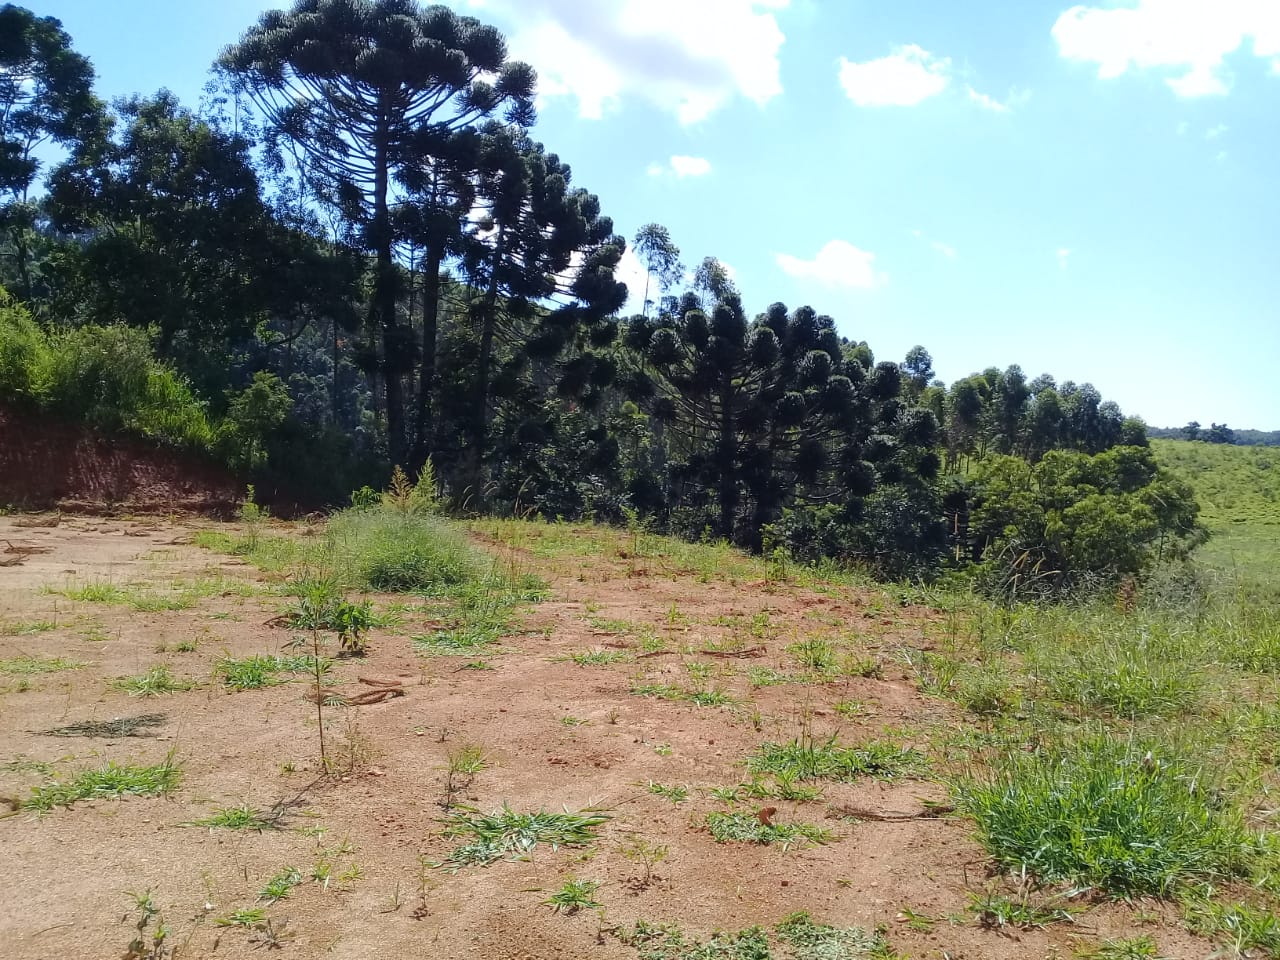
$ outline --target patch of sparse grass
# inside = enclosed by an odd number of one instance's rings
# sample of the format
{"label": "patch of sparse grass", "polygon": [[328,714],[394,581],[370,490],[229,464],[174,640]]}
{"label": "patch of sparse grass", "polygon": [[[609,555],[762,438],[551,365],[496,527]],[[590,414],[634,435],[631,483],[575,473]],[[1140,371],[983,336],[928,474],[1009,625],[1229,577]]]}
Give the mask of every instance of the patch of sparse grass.
{"label": "patch of sparse grass", "polygon": [[590,650],[576,652],[563,659],[570,661],[579,666],[601,666],[630,661],[634,659],[632,655],[622,650],[597,648]]}
{"label": "patch of sparse grass", "polygon": [[119,678],[111,682],[116,688],[124,690],[135,696],[148,697],[166,695],[171,693],[190,690],[198,685],[194,679],[174,677],[168,666],[158,665],[151,668],[144,674],[132,677]]}
{"label": "patch of sparse grass", "polygon": [[81,800],[116,799],[126,797],[149,797],[167,794],[176,788],[181,778],[181,769],[172,751],[162,763],[150,766],[122,765],[110,762],[99,768],[84,770],[68,781],[51,783],[33,788],[32,794],[21,801],[22,808],[46,813],[58,806],[68,807]]}
{"label": "patch of sparse grass", "polygon": [[637,683],[632,686],[630,691],[633,695],[656,698],[669,701],[688,702],[700,706],[723,706],[735,703],[735,699],[724,690],[717,688],[689,688],[669,683]]}
{"label": "patch of sparse grass", "polygon": [[1168,895],[1190,882],[1226,880],[1248,876],[1259,852],[1258,839],[1246,826],[1242,811],[1232,802],[1219,772],[1164,745],[1146,746],[1091,734],[1031,754],[1015,748],[992,758],[992,769],[956,786],[958,803],[976,819],[980,840],[998,864],[1049,882],[1064,882],[1098,889],[1115,896]]}
{"label": "patch of sparse grass", "polygon": [[1164,659],[1131,637],[1117,642],[1089,643],[1039,665],[1037,672],[1049,697],[1079,707],[1087,714],[1103,713],[1121,717],[1172,717],[1195,711],[1204,685],[1200,672],[1186,660]]}
{"label": "patch of sparse grass", "polygon": [[705,944],[688,938],[678,926],[671,924],[654,925],[638,920],[635,927],[620,934],[622,942],[636,949],[640,960],[769,960],[772,956],[766,931],[759,927],[752,927],[735,933],[715,932]]}
{"label": "patch of sparse grass", "polygon": [[0,659],[0,674],[13,675],[31,675],[51,673],[77,669],[85,665],[81,662],[75,661],[63,658],[49,658],[33,657],[25,654],[12,658]]}
{"label": "patch of sparse grass", "polygon": [[552,906],[555,912],[571,915],[583,909],[592,909],[600,907],[600,903],[594,900],[594,896],[600,885],[599,881],[577,879],[570,877],[565,882],[562,887],[545,900],[545,904]]}
{"label": "patch of sparse grass", "polygon": [[1271,958],[1280,957],[1280,919],[1271,911],[1246,903],[1223,904],[1201,901],[1192,904],[1188,909],[1188,921],[1193,930],[1205,936],[1227,943],[1235,956],[1242,957],[1261,955]]}
{"label": "patch of sparse grass", "polygon": [[837,650],[829,640],[819,637],[810,637],[789,645],[787,649],[801,667],[820,673],[833,671],[837,663]]}
{"label": "patch of sparse grass", "polygon": [[1075,956],[1079,960],[1163,960],[1159,957],[1157,943],[1150,937],[1145,935],[1129,938],[1113,938],[1104,940],[1094,946],[1084,948],[1076,951]]}
{"label": "patch of sparse grass", "polygon": [[788,960],[890,960],[897,956],[883,936],[854,927],[834,927],[816,922],[806,913],[800,912],[787,917],[770,931],[757,925],[734,933],[716,931],[705,943],[689,937],[675,924],[651,924],[641,919],[633,927],[617,934],[621,941],[637,950],[640,960],[771,960],[775,957]]}
{"label": "patch of sparse grass", "polygon": [[751,667],[747,675],[749,684],[754,688],[773,686],[795,682],[797,678],[773,668],[763,667]]}
{"label": "patch of sparse grass", "polygon": [[501,638],[502,630],[500,626],[483,624],[479,625],[468,624],[448,629],[439,630],[431,634],[417,635],[409,638],[419,652],[431,655],[456,656],[465,656],[470,655],[495,643]]}
{"label": "patch of sparse grass", "polygon": [[596,839],[596,829],[611,818],[609,814],[587,811],[575,814],[567,812],[558,813],[541,810],[535,813],[517,813],[505,804],[502,809],[486,815],[472,808],[459,809],[447,818],[444,834],[448,837],[467,837],[471,839],[451,852],[445,859],[436,865],[453,870],[472,865],[487,866],[505,857],[518,858],[525,856],[539,844],[546,844],[554,848],[587,846]]}
{"label": "patch of sparse grass", "polygon": [[816,825],[802,822],[785,823],[779,822],[766,822],[767,818],[757,815],[729,812],[711,812],[706,819],[706,825],[713,839],[720,843],[733,842],[746,842],[767,845],[778,843],[784,851],[802,842],[825,844],[834,836],[830,830]]}
{"label": "patch of sparse grass", "polygon": [[237,806],[220,808],[208,817],[190,822],[190,826],[199,826],[211,829],[221,829],[237,831],[248,830],[259,832],[272,828],[275,824],[270,815],[258,810],[247,804]]}
{"label": "patch of sparse grass", "polygon": [[285,657],[273,655],[254,655],[242,658],[223,657],[215,663],[214,672],[228,688],[241,691],[260,688],[288,682],[289,678],[281,674],[304,673],[315,675],[318,665],[320,675],[332,669],[332,661],[322,657],[317,664],[312,655],[306,655]]}
{"label": "patch of sparse grass", "polygon": [[27,636],[57,629],[57,625],[54,621],[46,620],[38,620],[34,621],[16,621],[0,623],[0,635],[7,636]]}
{"label": "patch of sparse grass", "polygon": [[921,775],[927,770],[927,761],[919,751],[881,742],[872,742],[859,746],[842,745],[835,734],[823,741],[806,735],[783,744],[765,743],[747,761],[748,770],[756,774],[771,774],[778,777],[806,780],[819,779],[852,782],[863,777],[888,780]]}
{"label": "patch of sparse grass", "polygon": [[775,934],[789,949],[791,960],[857,960],[863,958],[890,958],[895,955],[886,940],[879,933],[871,933],[857,927],[836,927],[815,922],[807,913],[801,912],[790,915],[775,927]]}

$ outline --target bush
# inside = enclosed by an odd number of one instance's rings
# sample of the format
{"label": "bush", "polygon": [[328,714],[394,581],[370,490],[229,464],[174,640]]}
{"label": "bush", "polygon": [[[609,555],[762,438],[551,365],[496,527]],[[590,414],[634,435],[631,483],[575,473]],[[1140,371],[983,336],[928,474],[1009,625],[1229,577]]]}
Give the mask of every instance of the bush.
{"label": "bush", "polygon": [[339,567],[350,571],[358,588],[383,591],[440,593],[480,577],[482,573],[475,553],[459,533],[428,517],[400,513],[390,509],[357,509],[345,511],[332,519],[330,530],[334,540],[336,561]]}

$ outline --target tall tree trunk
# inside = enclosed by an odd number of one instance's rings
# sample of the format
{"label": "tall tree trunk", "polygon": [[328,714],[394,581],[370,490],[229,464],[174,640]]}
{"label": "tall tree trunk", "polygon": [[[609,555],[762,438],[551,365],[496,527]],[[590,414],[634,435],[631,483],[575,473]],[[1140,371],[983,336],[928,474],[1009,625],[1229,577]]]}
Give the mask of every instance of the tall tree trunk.
{"label": "tall tree trunk", "polygon": [[389,189],[389,131],[388,110],[380,108],[375,139],[375,173],[373,223],[373,239],[376,256],[375,289],[374,293],[375,315],[383,336],[383,367],[389,454],[393,465],[404,461],[406,433],[399,353],[403,346],[396,314],[395,270],[392,253],[393,240],[390,224],[388,197]]}
{"label": "tall tree trunk", "polygon": [[436,366],[440,293],[440,273],[444,252],[443,245],[433,245],[428,252],[424,268],[422,316],[422,343],[417,402],[417,434],[413,459],[415,467],[421,468],[430,454],[434,439],[434,397],[436,386]]}
{"label": "tall tree trunk", "polygon": [[732,539],[734,523],[739,497],[737,470],[736,466],[737,456],[736,427],[731,378],[727,378],[720,391],[720,403],[721,411],[717,454],[720,470],[720,487],[718,494],[721,517],[721,534],[727,539]]}
{"label": "tall tree trunk", "polygon": [[468,485],[472,487],[472,496],[479,501],[482,497],[482,457],[487,436],[488,420],[489,383],[496,323],[498,292],[498,268],[504,252],[505,242],[505,231],[500,228],[495,244],[488,287],[482,302],[480,339],[476,371],[471,400],[470,449]]}

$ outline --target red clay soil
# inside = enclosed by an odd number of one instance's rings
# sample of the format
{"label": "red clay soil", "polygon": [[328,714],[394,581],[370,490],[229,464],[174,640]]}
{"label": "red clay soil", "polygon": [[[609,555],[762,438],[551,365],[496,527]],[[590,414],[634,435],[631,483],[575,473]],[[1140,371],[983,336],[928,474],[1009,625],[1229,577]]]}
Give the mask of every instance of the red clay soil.
{"label": "red clay soil", "polygon": [[28,509],[56,509],[96,513],[117,511],[131,513],[224,512],[235,503],[242,486],[225,471],[211,464],[139,440],[104,437],[81,425],[0,406],[0,506],[16,506]]}

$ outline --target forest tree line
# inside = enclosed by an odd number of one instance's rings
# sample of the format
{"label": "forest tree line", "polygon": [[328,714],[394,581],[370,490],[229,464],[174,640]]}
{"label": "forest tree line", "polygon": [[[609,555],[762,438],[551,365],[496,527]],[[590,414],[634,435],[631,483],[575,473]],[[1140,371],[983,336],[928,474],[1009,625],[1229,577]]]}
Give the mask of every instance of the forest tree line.
{"label": "forest tree line", "polygon": [[1052,588],[1139,573],[1154,557],[1183,553],[1201,537],[1191,492],[1156,469],[1144,426],[1088,385],[996,367],[944,385],[922,346],[893,363],[839,332],[834,318],[777,302],[753,314],[723,266],[711,255],[687,265],[666,228],[650,222],[630,242],[648,273],[641,312],[624,316],[629,292],[616,273],[628,242],[562,158],[533,137],[536,70],[509,57],[502,34],[476,19],[410,0],[299,0],[291,9],[267,12],[222,52],[199,104],[182,104],[167,90],[105,104],[94,91],[94,69],[57,22],[10,4],[0,14],[0,382],[0,400],[151,438],[226,463],[271,497],[340,505],[360,486],[384,484],[394,465],[416,476],[429,461],[445,495],[459,508],[631,523],[803,558],[857,560],[894,576],[976,564],[997,590],[1040,583]]}

